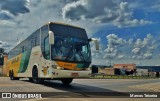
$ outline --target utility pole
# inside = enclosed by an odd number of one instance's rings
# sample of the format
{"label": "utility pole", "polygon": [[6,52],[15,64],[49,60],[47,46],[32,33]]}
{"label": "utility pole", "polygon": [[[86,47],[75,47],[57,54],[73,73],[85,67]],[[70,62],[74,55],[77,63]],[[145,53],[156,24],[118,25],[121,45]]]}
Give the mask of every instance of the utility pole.
{"label": "utility pole", "polygon": [[109,57],[109,66],[110,64],[109,69],[109,73],[111,76],[111,57]]}

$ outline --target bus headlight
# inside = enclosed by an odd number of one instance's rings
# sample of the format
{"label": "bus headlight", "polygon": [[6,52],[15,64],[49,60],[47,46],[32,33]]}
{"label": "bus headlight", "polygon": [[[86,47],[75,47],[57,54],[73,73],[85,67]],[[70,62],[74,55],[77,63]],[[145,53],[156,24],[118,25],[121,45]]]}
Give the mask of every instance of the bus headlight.
{"label": "bus headlight", "polygon": [[65,68],[61,67],[58,66],[57,69],[59,70],[63,70]]}
{"label": "bus headlight", "polygon": [[91,70],[90,66],[89,68],[84,69],[90,71]]}

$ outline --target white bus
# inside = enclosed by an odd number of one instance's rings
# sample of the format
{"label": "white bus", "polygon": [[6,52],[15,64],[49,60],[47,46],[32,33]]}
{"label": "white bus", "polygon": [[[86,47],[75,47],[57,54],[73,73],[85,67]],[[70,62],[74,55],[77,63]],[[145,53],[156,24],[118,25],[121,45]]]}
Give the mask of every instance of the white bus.
{"label": "white bus", "polygon": [[98,51],[99,47],[97,40],[93,38],[89,39],[86,33],[85,29],[84,29],[66,24],[57,23],[53,22],[50,22],[38,29],[27,38],[10,51],[9,51],[8,55],[8,59],[7,66],[9,68],[8,75],[9,75],[11,80],[19,80],[19,78],[23,78],[25,77],[29,78],[29,80],[35,83],[40,83],[45,80],[52,79],[61,80],[63,84],[68,84],[72,82],[73,78],[77,78],[88,77],[90,76],[91,71],[88,69],[91,63],[91,51],[89,42],[94,40],[96,47]]}

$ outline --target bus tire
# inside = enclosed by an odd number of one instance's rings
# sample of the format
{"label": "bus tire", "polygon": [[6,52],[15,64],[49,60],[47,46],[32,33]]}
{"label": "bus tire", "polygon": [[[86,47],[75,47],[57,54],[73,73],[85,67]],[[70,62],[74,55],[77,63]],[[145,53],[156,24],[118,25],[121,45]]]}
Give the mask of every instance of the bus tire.
{"label": "bus tire", "polygon": [[29,78],[29,82],[32,82],[33,81],[32,78]]}
{"label": "bus tire", "polygon": [[18,77],[14,77],[14,80],[19,80],[21,78]]}
{"label": "bus tire", "polygon": [[65,85],[69,85],[73,80],[73,78],[64,78],[60,80],[62,81],[61,82]]}
{"label": "bus tire", "polygon": [[19,77],[14,77],[14,74],[13,70],[9,72],[10,78],[10,80],[19,80]]}
{"label": "bus tire", "polygon": [[11,81],[11,70],[9,70],[9,75]]}
{"label": "bus tire", "polygon": [[34,67],[32,71],[32,82],[37,84],[42,83],[43,83],[44,80],[38,77],[38,71],[37,67]]}
{"label": "bus tire", "polygon": [[10,80],[14,80],[14,75],[13,71],[14,70],[10,71]]}

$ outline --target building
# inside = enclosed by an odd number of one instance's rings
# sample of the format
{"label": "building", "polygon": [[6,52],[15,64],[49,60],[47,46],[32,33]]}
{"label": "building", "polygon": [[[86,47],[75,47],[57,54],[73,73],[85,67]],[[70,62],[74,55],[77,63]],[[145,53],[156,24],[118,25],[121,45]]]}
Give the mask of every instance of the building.
{"label": "building", "polygon": [[128,71],[135,70],[136,68],[136,64],[115,64],[114,63],[113,68],[118,69],[124,69]]}
{"label": "building", "polygon": [[137,69],[148,69],[148,73],[149,71],[148,76],[154,76],[155,74],[156,77],[160,77],[160,66],[136,66]]}
{"label": "building", "polygon": [[136,75],[139,76],[148,76],[148,69],[138,69],[140,68],[136,69]]}
{"label": "building", "polygon": [[102,73],[106,75],[115,75],[115,73],[114,68],[102,68],[104,69],[99,69],[99,71],[97,72]]}
{"label": "building", "polygon": [[103,70],[106,68],[112,68],[110,66],[100,65],[92,65],[92,73],[100,73],[102,69]]}
{"label": "building", "polygon": [[4,63],[3,67],[2,72],[4,76],[8,76],[9,70],[8,65],[7,67],[8,55],[6,53],[4,56]]}

